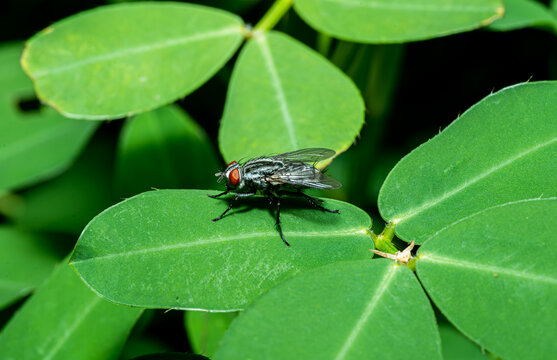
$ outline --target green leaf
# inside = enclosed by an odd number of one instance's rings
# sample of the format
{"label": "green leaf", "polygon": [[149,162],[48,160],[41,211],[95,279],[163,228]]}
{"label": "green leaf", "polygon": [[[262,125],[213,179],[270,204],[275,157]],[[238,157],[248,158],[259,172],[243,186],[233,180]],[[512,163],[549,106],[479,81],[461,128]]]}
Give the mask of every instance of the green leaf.
{"label": "green leaf", "polygon": [[68,233],[78,235],[92,218],[101,211],[115,202],[113,198],[112,187],[112,168],[113,146],[102,138],[95,137],[73,166],[66,172],[53,180],[13,196],[18,200],[13,206],[2,206],[4,199],[0,199],[0,210],[13,220],[18,226],[37,231]]}
{"label": "green leaf", "polygon": [[557,351],[557,344],[551,334],[557,333],[557,323],[553,314],[557,314],[557,273],[555,237],[557,230],[557,197],[547,199],[535,199],[512,202],[481,211],[445,228],[422,246],[418,252],[417,269],[419,277],[432,299],[449,320],[469,338],[504,359],[552,359]]}
{"label": "green leaf", "polygon": [[130,330],[141,313],[141,309],[134,309],[110,303],[98,296],[83,284],[64,260],[39,290],[23,306],[11,319],[0,334],[0,358],[7,360],[32,360],[41,359],[46,360],[67,359],[78,360],[82,359],[93,360],[117,359],[122,346]]}
{"label": "green leaf", "polygon": [[153,109],[182,97],[198,88],[226,63],[238,47],[243,37],[243,23],[238,17],[226,12],[197,5],[174,3],[141,2],[100,7],[71,17],[54,24],[32,38],[28,43],[22,58],[22,65],[34,82],[37,93],[41,99],[69,117],[96,119],[114,119]]}
{"label": "green leaf", "polygon": [[515,85],[488,96],[467,111],[436,137],[417,148],[399,162],[385,180],[379,195],[378,205],[383,218],[396,223],[396,233],[401,238],[421,243],[444,227],[465,217],[492,206],[522,199],[557,196],[555,181],[557,174],[557,128],[557,82],[537,82]]}
{"label": "green leaf", "polygon": [[18,101],[34,99],[32,85],[19,66],[19,59],[23,46],[19,44],[0,45],[0,187],[0,191],[21,188],[38,182],[59,173],[69,166],[87,142],[99,124],[88,122],[76,122],[61,116],[51,109],[42,107],[37,110],[24,112],[18,108]]}
{"label": "green leaf", "polygon": [[48,246],[48,239],[42,236],[21,231],[15,228],[4,225],[0,225],[0,308],[3,308],[12,303],[16,300],[29,294],[44,281],[52,271],[59,259],[55,252]]}
{"label": "green leaf", "polygon": [[361,1],[349,0],[296,0],[294,4],[296,12],[311,26],[320,31],[335,37],[351,41],[370,43],[388,43],[412,41],[432,38],[470,30],[484,26],[503,14],[503,5],[501,0],[462,0],[458,1],[432,0],[417,2],[413,0],[365,0]]}
{"label": "green leaf", "polygon": [[268,209],[268,202],[265,198],[246,199],[238,202],[239,209],[215,223],[211,221],[228,207],[228,199],[212,199],[206,196],[207,190],[162,190],[141,194],[110,208],[92,220],[81,235],[70,263],[93,289],[112,301],[142,307],[189,309],[238,310],[276,284],[302,271],[336,261],[369,258],[372,242],[368,234],[371,219],[365,212],[349,204],[331,200],[325,201],[325,206],[341,210],[341,214],[326,213],[314,209],[307,204],[284,200],[281,207],[281,221],[285,236],[292,246],[285,246],[276,230],[274,216]]}
{"label": "green leaf", "polygon": [[504,0],[505,6],[505,12],[503,18],[497,20],[488,26],[488,29],[496,31],[507,31],[530,27],[539,27],[552,29],[553,31],[557,31],[557,18],[545,5],[533,0]]}
{"label": "green leaf", "polygon": [[369,261],[338,262],[297,276],[264,294],[233,322],[215,356],[215,360],[223,359],[403,359],[412,354],[411,359],[441,359],[440,341],[431,305],[413,273],[405,266],[396,265],[392,261],[381,259]]}
{"label": "green leaf", "polygon": [[127,120],[121,132],[117,154],[116,185],[120,196],[129,196],[155,188],[201,188],[214,187],[216,183],[214,174],[218,169],[218,162],[214,151],[205,132],[185,113],[177,106],[172,105],[151,111]]}
{"label": "green leaf", "polygon": [[259,34],[250,40],[242,50],[233,72],[219,134],[219,146],[226,161],[311,147],[325,147],[341,152],[347,149],[353,142],[363,124],[364,112],[363,101],[357,89],[350,79],[319,54],[286,35],[276,32]]}
{"label": "green leaf", "polygon": [[490,359],[490,356],[483,352],[482,349],[464,336],[449,324],[444,323],[439,325],[439,332],[441,337],[443,358],[445,360],[486,360]]}
{"label": "green leaf", "polygon": [[138,357],[132,360],[208,360],[208,358],[204,356],[193,354],[179,353],[173,352],[171,353],[163,353],[151,354]]}
{"label": "green leaf", "polygon": [[234,312],[221,313],[215,312],[193,311],[185,311],[185,324],[189,341],[194,352],[210,357],[212,357],[218,348],[222,338],[232,321],[236,318],[238,314]]}
{"label": "green leaf", "polygon": [[225,313],[196,311],[185,311],[185,325],[187,332],[189,341],[194,352],[208,357],[212,357],[220,345],[221,340],[232,321],[237,317],[238,313]]}

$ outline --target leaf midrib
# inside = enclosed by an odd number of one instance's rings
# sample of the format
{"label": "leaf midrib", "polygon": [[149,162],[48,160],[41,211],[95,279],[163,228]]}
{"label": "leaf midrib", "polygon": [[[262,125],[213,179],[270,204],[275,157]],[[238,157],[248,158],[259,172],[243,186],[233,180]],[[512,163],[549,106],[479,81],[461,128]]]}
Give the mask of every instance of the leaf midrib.
{"label": "leaf midrib", "polygon": [[368,2],[348,0],[321,0],[322,2],[326,2],[358,8],[369,8],[375,10],[386,10],[409,11],[445,12],[454,12],[459,13],[464,12],[475,13],[492,12],[497,11],[500,7],[495,8],[494,6],[470,6],[460,5],[456,6],[447,4],[448,5],[417,3],[405,3],[398,1],[368,1]]}
{"label": "leaf midrib", "polygon": [[[45,76],[63,72],[92,64],[111,61],[117,58],[149,52],[171,47],[213,38],[224,37],[231,35],[241,34],[242,30],[238,25],[232,27],[228,27],[218,30],[170,39],[156,43],[136,46],[119,50],[114,52],[106,53],[62,65],[57,67],[46,69],[42,71],[30,72],[34,79],[37,79]],[[24,63],[26,58],[24,55]],[[29,53],[25,52],[26,56]]]}
{"label": "leaf midrib", "polygon": [[287,130],[293,149],[298,149],[299,147],[294,127],[294,120],[291,114],[281,81],[279,76],[265,35],[261,35],[257,40],[260,48],[261,53],[264,59],[267,70],[268,69],[272,84],[275,90],[277,101],[278,101],[283,121]]}
{"label": "leaf midrib", "polygon": [[428,209],[457,194],[492,174],[533,153],[557,142],[557,136],[545,142],[537,144],[519,153],[505,161],[499,163],[458,186],[452,190],[443,194],[443,195],[433,199],[401,215],[397,215],[393,216],[393,222],[399,224],[406,220],[415,216]]}
{"label": "leaf midrib", "polygon": [[379,301],[392,280],[398,267],[390,263],[380,283],[363,312],[361,316],[356,323],[353,328],[336,357],[335,360],[339,360],[344,359],[346,355],[356,340],[371,315],[375,309]]}
{"label": "leaf midrib", "polygon": [[500,275],[507,275],[533,281],[548,283],[557,286],[557,278],[554,278],[542,275],[534,274],[527,272],[498,266],[488,265],[450,258],[438,256],[434,254],[424,254],[419,254],[418,261],[426,261],[457,267],[463,267],[469,269]]}
{"label": "leaf midrib", "polygon": [[81,312],[74,319],[72,323],[64,332],[61,336],[57,337],[58,341],[55,342],[48,353],[43,357],[43,360],[49,360],[53,358],[68,339],[74,332],[77,328],[85,319],[94,308],[101,299],[101,297],[97,296],[91,295],[93,298]]}
{"label": "leaf midrib", "polygon": [[[119,257],[146,254],[154,252],[166,251],[197,246],[202,246],[210,244],[261,237],[279,236],[277,232],[262,232],[229,236],[224,238],[216,238],[204,239],[186,243],[182,243],[129,251],[119,253],[107,254],[105,255],[72,261],[69,263],[73,265],[94,260],[104,260]],[[339,232],[288,232],[284,231],[285,237],[318,237],[341,236],[350,235],[367,234],[367,228],[358,228]]]}

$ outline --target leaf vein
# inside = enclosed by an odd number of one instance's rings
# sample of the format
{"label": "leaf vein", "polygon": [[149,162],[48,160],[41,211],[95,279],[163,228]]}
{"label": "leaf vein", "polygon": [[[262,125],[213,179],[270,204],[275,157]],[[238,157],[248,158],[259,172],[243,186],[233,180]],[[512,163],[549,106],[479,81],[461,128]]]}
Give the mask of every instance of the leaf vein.
{"label": "leaf vein", "polygon": [[132,48],[128,48],[113,52],[90,57],[85,59],[73,62],[56,67],[35,72],[33,75],[35,79],[57,73],[63,72],[95,63],[110,61],[120,57],[148,52],[154,50],[171,47],[208,39],[228,36],[241,33],[241,29],[236,26],[231,28],[230,27],[219,30],[175,38],[169,39],[159,43],[154,44],[142,45]]}
{"label": "leaf vein", "polygon": [[343,359],[346,355],[351,346],[352,346],[376,307],[380,299],[386,290],[396,272],[397,266],[391,264],[382,279],[379,286],[372,296],[361,317],[360,317],[344,343],[341,349],[335,358],[337,360]]}
{"label": "leaf vein", "polygon": [[[110,254],[73,261],[70,261],[71,266],[72,265],[93,260],[107,259],[125,256],[147,254],[153,252],[168,251],[178,249],[224,242],[249,238],[253,238],[267,236],[274,236],[277,234],[273,232],[266,232],[262,233],[255,233],[230,236],[223,238],[203,239],[192,242],[166,245],[150,248],[142,249]],[[298,233],[292,232],[285,232],[285,236],[302,237],[317,237],[340,236],[344,235],[367,234],[367,229],[363,228],[359,228],[340,232],[327,232],[323,233],[315,232],[302,232]]]}
{"label": "leaf vein", "polygon": [[294,127],[294,122],[288,106],[280,78],[279,78],[273,58],[267,42],[264,35],[258,37],[258,42],[260,45],[260,49],[264,59],[267,68],[268,68],[272,83],[276,92],[276,96],[279,103],[283,121],[285,125],[291,142],[294,149],[298,149],[299,146],[296,137]]}
{"label": "leaf vein", "polygon": [[553,144],[557,142],[557,136],[545,142],[536,145],[519,153],[505,161],[495,165],[471,179],[463,183],[459,186],[450,191],[445,193],[441,196],[431,200],[414,209],[411,210],[404,214],[399,216],[395,216],[394,222],[398,224],[399,223],[413,217],[418,214],[430,208],[455,195],[490,175],[498,171],[528,155]]}
{"label": "leaf vein", "polygon": [[532,274],[527,272],[498,266],[488,265],[466,261],[426,254],[419,255],[419,260],[428,261],[436,263],[440,263],[450,265],[457,267],[461,267],[483,271],[500,275],[508,275],[529,280],[548,283],[553,285],[557,285],[557,278],[554,278],[542,275]]}
{"label": "leaf vein", "polygon": [[70,326],[66,327],[64,333],[60,335],[57,339],[56,343],[52,346],[50,350],[43,358],[43,360],[49,360],[53,358],[63,345],[64,343],[71,335],[80,324],[84,321],[88,314],[92,311],[95,306],[102,298],[98,296],[94,296],[93,300],[79,313]]}

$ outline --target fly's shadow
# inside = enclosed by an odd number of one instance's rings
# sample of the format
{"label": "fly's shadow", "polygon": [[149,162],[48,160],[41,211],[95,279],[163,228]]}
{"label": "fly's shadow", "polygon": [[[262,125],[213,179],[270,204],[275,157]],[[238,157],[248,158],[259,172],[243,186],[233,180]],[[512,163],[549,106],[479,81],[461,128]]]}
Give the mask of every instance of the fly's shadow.
{"label": "fly's shadow", "polygon": [[[213,222],[217,221],[232,215],[246,212],[252,209],[268,209],[270,214],[276,219],[276,226],[284,243],[288,246],[291,246],[286,240],[283,233],[280,218],[280,213],[286,211],[295,216],[314,223],[320,222],[320,220],[314,216],[309,216],[311,212],[301,212],[295,210],[310,209],[314,207],[322,211],[340,214],[340,210],[332,210],[322,206],[323,200],[306,195],[300,191],[295,193],[290,192],[280,194],[280,196],[270,193],[265,194],[265,196],[253,196],[244,198],[233,196],[225,198],[221,198],[220,200],[228,202],[229,206],[219,217],[212,219]],[[328,222],[332,222],[341,221],[338,217],[332,216]],[[234,208],[232,212],[230,212]]]}

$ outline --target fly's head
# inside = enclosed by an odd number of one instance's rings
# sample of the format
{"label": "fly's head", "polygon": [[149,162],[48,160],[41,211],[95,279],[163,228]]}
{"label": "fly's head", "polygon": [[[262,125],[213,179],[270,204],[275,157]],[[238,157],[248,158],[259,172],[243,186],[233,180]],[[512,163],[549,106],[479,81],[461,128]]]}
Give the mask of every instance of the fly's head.
{"label": "fly's head", "polygon": [[231,161],[228,165],[225,171],[214,174],[219,177],[217,181],[219,183],[225,178],[227,182],[227,186],[232,189],[238,189],[243,186],[242,175],[242,169],[240,165],[235,161]]}

